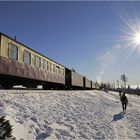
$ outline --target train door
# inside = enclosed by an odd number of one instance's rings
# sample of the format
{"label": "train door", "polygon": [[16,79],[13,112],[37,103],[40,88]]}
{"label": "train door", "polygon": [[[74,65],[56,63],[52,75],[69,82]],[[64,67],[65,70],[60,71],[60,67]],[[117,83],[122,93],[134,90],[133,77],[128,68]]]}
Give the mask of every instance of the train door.
{"label": "train door", "polygon": [[71,89],[71,70],[70,70],[67,68],[65,68],[65,85],[66,89]]}
{"label": "train door", "polygon": [[83,77],[83,88],[86,89],[86,79],[87,78]]}

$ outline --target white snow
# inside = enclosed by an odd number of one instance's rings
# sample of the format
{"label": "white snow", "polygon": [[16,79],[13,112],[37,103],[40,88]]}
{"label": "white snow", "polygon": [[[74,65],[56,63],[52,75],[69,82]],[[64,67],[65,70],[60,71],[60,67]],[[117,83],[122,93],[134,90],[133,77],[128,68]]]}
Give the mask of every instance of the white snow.
{"label": "white snow", "polygon": [[33,90],[0,90],[0,116],[4,115],[10,121],[13,126],[13,134],[17,140],[22,139],[45,139],[49,140],[56,139],[64,139],[68,140],[75,139],[79,140],[82,139],[114,139],[118,140],[123,139],[140,139],[140,100],[137,96],[127,95],[129,103],[126,113],[124,114],[121,113],[122,110],[120,101],[119,96],[117,92],[106,92],[93,90],[85,91],[55,91]]}

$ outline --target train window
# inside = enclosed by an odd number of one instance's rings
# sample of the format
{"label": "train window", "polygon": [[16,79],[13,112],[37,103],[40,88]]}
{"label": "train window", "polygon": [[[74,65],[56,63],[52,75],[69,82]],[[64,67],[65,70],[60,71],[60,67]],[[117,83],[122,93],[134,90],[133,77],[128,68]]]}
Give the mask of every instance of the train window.
{"label": "train window", "polygon": [[54,71],[53,67],[53,63],[51,66],[52,66],[52,73]]}
{"label": "train window", "polygon": [[65,75],[64,70],[63,68],[63,77]]}
{"label": "train window", "polygon": [[62,67],[60,73],[62,76]]}
{"label": "train window", "polygon": [[46,60],[43,60],[43,67],[46,71],[46,66],[47,68],[46,64]]}
{"label": "train window", "polygon": [[55,64],[53,64],[53,71],[55,74]]}
{"label": "train window", "polygon": [[8,50],[8,55],[10,59],[12,59],[17,60],[18,58],[18,47],[15,45],[10,43],[8,46],[9,47]]}
{"label": "train window", "polygon": [[31,65],[31,53],[25,50],[23,55],[23,59],[24,63],[29,65],[30,63]]}
{"label": "train window", "polygon": [[47,61],[48,66],[47,64],[47,69],[49,72],[49,67],[50,69],[49,65],[49,61]]}
{"label": "train window", "polygon": [[61,75],[63,75],[63,69],[61,69]]}
{"label": "train window", "polygon": [[41,66],[41,58],[37,56],[35,56],[35,66],[40,68]]}
{"label": "train window", "polygon": [[48,61],[44,60],[43,61],[43,68],[46,70],[48,70]]}
{"label": "train window", "polygon": [[63,75],[63,69],[61,67],[60,74],[61,75]]}
{"label": "train window", "polygon": [[56,73],[59,74],[59,66],[56,66]]}
{"label": "train window", "polygon": [[47,60],[47,70],[49,70],[49,62]]}
{"label": "train window", "polygon": [[60,76],[61,72],[61,68],[58,69],[58,73]]}
{"label": "train window", "polygon": [[50,61],[50,72],[52,72],[52,63]]}

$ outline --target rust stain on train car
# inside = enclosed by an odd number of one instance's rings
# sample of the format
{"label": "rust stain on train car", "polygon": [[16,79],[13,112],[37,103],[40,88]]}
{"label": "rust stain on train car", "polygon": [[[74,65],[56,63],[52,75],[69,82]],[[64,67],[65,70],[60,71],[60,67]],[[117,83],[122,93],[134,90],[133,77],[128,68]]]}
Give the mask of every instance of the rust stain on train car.
{"label": "rust stain on train car", "polygon": [[37,68],[33,68],[32,66],[24,64],[22,64],[14,60],[12,60],[2,57],[0,57],[0,74],[12,75],[13,76],[22,77],[32,79],[46,81],[52,82],[56,83],[65,84],[65,77],[57,74],[48,72],[48,71]]}

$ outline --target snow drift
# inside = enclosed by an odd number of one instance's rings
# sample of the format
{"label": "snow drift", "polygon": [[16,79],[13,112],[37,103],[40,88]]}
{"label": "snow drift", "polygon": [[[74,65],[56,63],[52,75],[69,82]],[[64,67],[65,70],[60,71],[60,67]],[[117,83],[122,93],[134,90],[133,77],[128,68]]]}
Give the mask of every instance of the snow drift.
{"label": "snow drift", "polygon": [[55,91],[33,90],[0,90],[0,114],[1,116],[5,115],[7,119],[9,119],[14,128],[13,132],[13,136],[17,139],[65,139],[128,139],[140,139],[140,101],[138,97],[134,96],[127,95],[129,103],[127,110],[125,114],[121,113],[122,109],[118,93],[114,92],[92,91]]}

